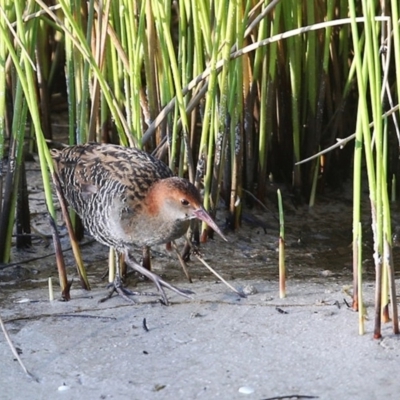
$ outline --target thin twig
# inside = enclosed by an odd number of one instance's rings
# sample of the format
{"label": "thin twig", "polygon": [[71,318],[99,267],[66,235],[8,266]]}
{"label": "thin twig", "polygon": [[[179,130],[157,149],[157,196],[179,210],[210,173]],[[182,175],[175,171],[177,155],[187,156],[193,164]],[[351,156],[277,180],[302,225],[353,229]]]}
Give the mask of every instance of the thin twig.
{"label": "thin twig", "polygon": [[[26,264],[32,262],[44,259],[48,257],[51,257],[55,255],[55,252],[51,252],[42,256],[34,257],[27,259],[5,264],[0,264],[0,270],[1,270],[12,267],[18,265]],[[96,240],[92,239],[79,245],[81,248],[85,246],[89,245],[95,242],[95,241]],[[63,249],[63,253],[74,250],[71,248],[73,247],[70,247]]]}
{"label": "thin twig", "polygon": [[243,298],[246,298],[246,296],[242,291],[238,290],[235,288],[230,284],[220,275],[210,266],[207,263],[200,255],[198,251],[192,247],[193,253],[202,264],[207,268],[222,282],[234,292]]}
{"label": "thin twig", "polygon": [[[339,147],[342,148],[349,142],[356,138],[356,134],[354,133],[349,136],[345,138],[337,138],[337,143],[321,151],[306,159],[304,159],[296,163],[295,164],[295,165],[299,165],[310,161]],[[383,119],[389,116],[398,111],[400,106],[396,105],[382,115],[382,119]],[[371,129],[374,125],[374,122],[370,122],[369,126]]]}
{"label": "thin twig", "polygon": [[175,241],[172,241],[172,246],[181,264],[183,270],[187,278],[190,283],[193,283],[189,272],[187,267],[186,263],[182,257],[176,244]]}
{"label": "thin twig", "polygon": [[277,221],[279,221],[279,217],[277,217],[275,213],[271,210],[261,201],[252,193],[249,191],[243,188],[242,189],[243,191],[249,195],[263,208],[268,212],[272,214],[273,218]]}
{"label": "thin twig", "polygon": [[36,381],[38,381],[27,369],[23,363],[11,339],[3,321],[0,315],[0,325],[3,331],[5,337],[13,354],[18,361],[20,365],[23,370],[28,376]]}

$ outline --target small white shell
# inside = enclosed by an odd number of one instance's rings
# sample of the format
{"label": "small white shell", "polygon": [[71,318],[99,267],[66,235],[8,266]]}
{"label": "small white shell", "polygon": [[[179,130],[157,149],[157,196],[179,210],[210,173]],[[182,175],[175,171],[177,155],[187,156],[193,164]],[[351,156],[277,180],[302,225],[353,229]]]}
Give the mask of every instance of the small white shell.
{"label": "small white shell", "polygon": [[71,388],[67,385],[64,384],[58,387],[58,391],[65,391],[70,389]]}
{"label": "small white shell", "polygon": [[252,394],[254,392],[254,388],[253,388],[249,386],[243,386],[241,387],[240,387],[238,391],[240,392],[238,393],[247,394]]}

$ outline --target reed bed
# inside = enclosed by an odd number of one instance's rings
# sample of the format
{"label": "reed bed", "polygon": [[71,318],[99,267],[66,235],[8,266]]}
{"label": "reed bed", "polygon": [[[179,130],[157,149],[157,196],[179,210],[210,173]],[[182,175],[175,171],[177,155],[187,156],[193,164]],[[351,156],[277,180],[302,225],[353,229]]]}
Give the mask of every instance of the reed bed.
{"label": "reed bed", "polygon": [[[398,101],[400,90],[400,35],[398,2],[320,0],[314,1],[200,1],[112,0],[83,2],[79,0],[42,1],[0,0],[0,212],[0,261],[8,262],[15,218],[27,218],[15,214],[19,188],[23,186],[24,151],[35,149],[39,157],[49,213],[53,226],[55,217],[51,181],[54,174],[48,147],[61,140],[51,132],[52,99],[57,92],[63,95],[67,104],[69,129],[65,145],[90,141],[115,142],[145,149],[167,162],[177,175],[186,177],[204,190],[204,205],[214,216],[220,203],[229,209],[231,228],[240,229],[242,206],[253,206],[253,197],[265,203],[270,179],[288,184],[297,203],[308,202],[312,206],[326,186],[337,187],[353,172],[354,295],[353,308],[359,308],[361,193],[364,164],[367,170],[373,224],[374,254],[377,271],[376,321],[375,336],[380,336],[380,316],[391,299],[393,328],[398,333],[395,303],[389,188],[393,194],[399,156]],[[60,255],[59,266],[62,290],[68,286]],[[29,221],[18,236],[29,236]],[[202,228],[200,239],[206,240],[209,232]],[[77,229],[78,222],[72,214],[72,224]],[[354,152],[351,144],[341,147],[355,138]],[[7,154],[8,168],[2,168]]]}

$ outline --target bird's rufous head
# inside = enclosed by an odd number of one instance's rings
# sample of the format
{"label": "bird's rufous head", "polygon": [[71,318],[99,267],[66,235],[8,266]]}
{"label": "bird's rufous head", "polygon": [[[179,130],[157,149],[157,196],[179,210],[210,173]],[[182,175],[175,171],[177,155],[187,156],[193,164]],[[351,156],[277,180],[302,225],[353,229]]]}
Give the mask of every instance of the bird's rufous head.
{"label": "bird's rufous head", "polygon": [[199,192],[193,184],[182,178],[176,177],[172,177],[158,181],[151,187],[147,196],[147,209],[148,213],[154,216],[161,213],[165,214],[162,218],[166,218],[185,221],[196,218],[206,223],[226,241],[228,241],[214,221],[202,205],[202,200]]}

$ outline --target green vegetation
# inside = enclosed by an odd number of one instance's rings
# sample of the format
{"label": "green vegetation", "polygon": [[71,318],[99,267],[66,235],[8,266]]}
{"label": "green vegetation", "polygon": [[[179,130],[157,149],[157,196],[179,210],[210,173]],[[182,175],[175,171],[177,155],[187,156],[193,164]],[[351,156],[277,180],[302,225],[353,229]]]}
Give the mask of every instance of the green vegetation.
{"label": "green vegetation", "polygon": [[[18,191],[23,189],[24,169],[24,145],[38,153],[50,218],[55,230],[51,180],[54,172],[47,142],[82,143],[88,141],[114,142],[144,148],[169,164],[176,174],[186,177],[204,190],[204,204],[213,216],[221,198],[229,209],[233,228],[240,228],[242,206],[253,201],[248,191],[263,203],[270,179],[290,184],[297,201],[308,201],[311,207],[318,199],[318,192],[326,185],[337,186],[353,172],[354,180],[353,228],[354,308],[359,309],[358,288],[360,282],[361,186],[364,164],[367,171],[373,223],[374,255],[377,273],[376,318],[375,336],[379,338],[381,314],[386,320],[389,298],[392,303],[393,330],[398,332],[393,269],[389,189],[394,198],[397,167],[393,162],[399,158],[398,100],[400,91],[400,37],[398,1],[379,2],[330,0],[304,1],[216,1],[108,0],[102,2],[74,0],[42,1],[0,0],[0,261],[9,262]],[[65,138],[53,137],[51,126],[52,98],[56,93],[64,95],[68,110],[69,131]],[[68,286],[60,255],[58,261],[62,290]],[[355,139],[354,152],[338,147],[347,143],[350,136]],[[202,230],[201,239],[206,240],[207,232]],[[314,155],[333,146],[331,151]],[[309,163],[297,163],[311,157]]]}

